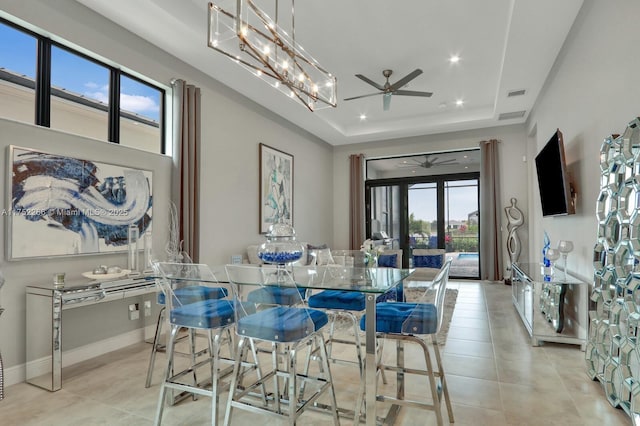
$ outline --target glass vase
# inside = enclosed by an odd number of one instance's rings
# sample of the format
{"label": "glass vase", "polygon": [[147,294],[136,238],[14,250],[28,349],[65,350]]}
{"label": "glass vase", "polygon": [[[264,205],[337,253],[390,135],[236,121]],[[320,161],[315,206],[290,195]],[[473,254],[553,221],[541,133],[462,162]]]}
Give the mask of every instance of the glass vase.
{"label": "glass vase", "polygon": [[128,257],[127,268],[131,271],[138,271],[138,254],[139,242],[139,229],[136,224],[131,224],[128,228]]}

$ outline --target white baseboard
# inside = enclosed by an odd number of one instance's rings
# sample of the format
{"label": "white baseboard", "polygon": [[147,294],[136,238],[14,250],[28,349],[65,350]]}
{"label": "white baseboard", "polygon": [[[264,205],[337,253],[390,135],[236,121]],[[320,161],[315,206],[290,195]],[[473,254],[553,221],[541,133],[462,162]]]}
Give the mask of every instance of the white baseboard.
{"label": "white baseboard", "polygon": [[[62,367],[67,367],[124,347],[143,342],[150,334],[152,337],[155,332],[155,325],[150,325],[146,327],[138,329],[110,338],[69,350],[62,353]],[[5,387],[26,381],[26,363],[4,369],[4,383]],[[48,373],[51,367],[51,360],[49,357],[31,361],[30,365],[30,369],[33,367],[35,375]]]}

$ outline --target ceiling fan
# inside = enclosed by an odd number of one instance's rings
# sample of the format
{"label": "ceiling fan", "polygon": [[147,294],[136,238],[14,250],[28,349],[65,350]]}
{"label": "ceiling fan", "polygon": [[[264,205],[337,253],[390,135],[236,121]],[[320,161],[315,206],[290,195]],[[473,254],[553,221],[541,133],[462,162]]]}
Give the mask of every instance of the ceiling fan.
{"label": "ceiling fan", "polygon": [[407,75],[396,82],[392,84],[388,81],[393,72],[392,70],[386,68],[382,73],[386,80],[383,86],[360,74],[356,74],[355,76],[379,90],[379,92],[343,99],[347,101],[367,97],[379,95],[383,95],[383,110],[385,111],[389,110],[392,95],[408,96],[431,97],[433,93],[429,92],[405,90],[399,90],[405,86],[412,80],[424,72],[420,69],[417,69]]}
{"label": "ceiling fan", "polygon": [[439,162],[437,156],[432,158],[431,159],[432,155],[425,155],[425,161],[419,161],[414,158],[407,162],[401,162],[397,167],[422,167],[427,169],[435,166],[446,165],[452,165],[459,164],[455,158],[440,160]]}

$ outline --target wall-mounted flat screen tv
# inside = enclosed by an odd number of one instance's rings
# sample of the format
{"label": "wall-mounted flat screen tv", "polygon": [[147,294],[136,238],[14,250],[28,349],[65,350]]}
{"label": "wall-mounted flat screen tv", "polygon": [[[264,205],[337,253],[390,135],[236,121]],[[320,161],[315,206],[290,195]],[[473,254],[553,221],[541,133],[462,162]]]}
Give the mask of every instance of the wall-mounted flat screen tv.
{"label": "wall-mounted flat screen tv", "polygon": [[570,184],[567,173],[565,156],[562,133],[558,129],[538,154],[535,159],[543,216],[551,216],[575,214],[575,207]]}

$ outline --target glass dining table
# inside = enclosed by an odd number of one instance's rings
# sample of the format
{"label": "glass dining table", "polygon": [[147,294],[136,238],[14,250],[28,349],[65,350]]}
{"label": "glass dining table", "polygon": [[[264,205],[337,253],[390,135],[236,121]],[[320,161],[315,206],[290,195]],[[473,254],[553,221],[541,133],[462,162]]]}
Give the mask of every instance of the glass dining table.
{"label": "glass dining table", "polygon": [[[365,294],[365,349],[366,353],[365,362],[365,407],[366,425],[376,425],[376,420],[377,367],[376,360],[376,332],[375,328],[376,308],[376,299],[380,295],[396,289],[407,278],[413,273],[414,269],[380,268],[348,267],[337,265],[330,265],[326,266],[295,266],[285,268],[294,279],[298,287],[313,290],[337,290],[359,292]],[[224,283],[228,282],[224,265],[210,266],[218,283]],[[264,270],[272,266],[263,266]]]}

